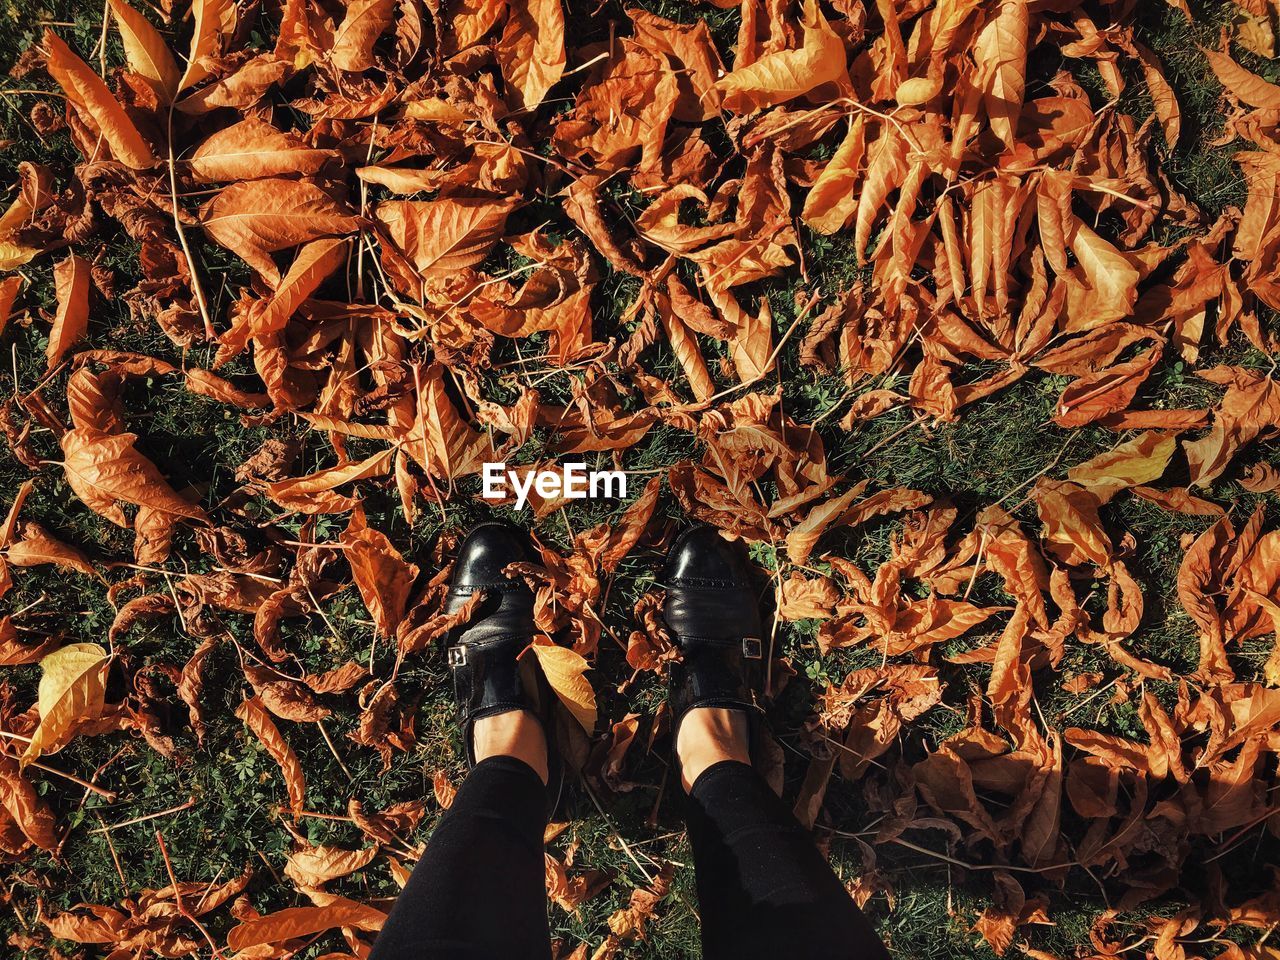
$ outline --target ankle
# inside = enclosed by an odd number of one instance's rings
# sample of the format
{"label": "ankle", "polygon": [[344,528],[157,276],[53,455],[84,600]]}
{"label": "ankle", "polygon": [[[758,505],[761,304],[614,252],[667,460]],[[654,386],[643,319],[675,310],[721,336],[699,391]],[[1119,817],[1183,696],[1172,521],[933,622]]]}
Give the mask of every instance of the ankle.
{"label": "ankle", "polygon": [[477,719],[472,726],[472,740],[474,757],[477,763],[490,757],[507,756],[521,760],[533,769],[546,785],[548,781],[548,755],[546,737],[541,723],[534,714],[526,710],[516,710]]}
{"label": "ankle", "polygon": [[676,753],[681,769],[681,781],[686,793],[706,769],[716,763],[728,760],[750,765],[748,717],[743,710],[714,707],[698,707],[688,711],[681,720],[676,737]]}

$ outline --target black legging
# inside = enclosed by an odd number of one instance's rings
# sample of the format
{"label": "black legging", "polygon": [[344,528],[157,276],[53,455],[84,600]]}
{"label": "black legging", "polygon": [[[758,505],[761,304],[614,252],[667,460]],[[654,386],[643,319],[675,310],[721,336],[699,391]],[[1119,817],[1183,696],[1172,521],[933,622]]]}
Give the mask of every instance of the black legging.
{"label": "black legging", "polygon": [[[804,830],[753,769],[734,760],[715,764],[698,777],[686,802],[688,830],[696,868],[704,960],[775,960],[888,959],[883,944]],[[496,756],[477,763],[442,818],[375,943],[370,960],[426,960],[468,958],[491,960],[548,960],[551,952],[544,881],[543,835],[547,820],[545,789],[534,770],[520,760]]]}

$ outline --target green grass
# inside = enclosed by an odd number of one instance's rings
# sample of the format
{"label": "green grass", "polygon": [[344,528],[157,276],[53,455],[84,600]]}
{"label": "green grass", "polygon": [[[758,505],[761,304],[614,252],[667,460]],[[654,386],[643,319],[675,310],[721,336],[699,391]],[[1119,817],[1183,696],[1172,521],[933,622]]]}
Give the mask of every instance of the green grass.
{"label": "green grass", "polygon": [[[175,738],[176,754],[166,759],[137,737],[80,738],[54,759],[56,767],[86,775],[101,767],[101,780],[122,795],[114,804],[43,778],[39,787],[71,830],[59,856],[34,855],[4,871],[8,911],[0,913],[0,938],[34,927],[38,900],[47,912],[84,902],[109,903],[168,882],[154,830],[161,827],[179,879],[204,881],[257,871],[247,895],[261,912],[301,902],[289,884],[277,882],[294,828],[314,843],[361,844],[354,827],[334,820],[287,821],[285,792],[274,763],[232,714],[244,691],[233,647],[224,642],[212,656],[206,682],[209,737],[197,747],[167,679],[156,677],[163,728]],[[1033,529],[1038,522],[1027,494],[1037,476],[1063,477],[1067,468],[1113,445],[1116,436],[1102,429],[1062,430],[1048,419],[1066,379],[1038,374],[966,409],[956,423],[916,424],[905,410],[889,413],[846,433],[837,424],[852,395],[872,386],[906,390],[909,372],[850,389],[840,375],[821,377],[799,367],[795,347],[804,325],[780,358],[784,408],[798,421],[820,420],[831,471],[853,480],[914,487],[955,503],[964,519],[985,504],[1001,502]],[[571,916],[553,909],[552,931],[571,945],[602,940],[607,917],[645,880],[627,848],[651,871],[664,859],[684,863],[645,943],[628,945],[625,956],[677,958],[697,955],[698,927],[691,861],[669,782],[658,804],[666,766],[665,745],[650,756],[635,748],[626,770],[637,789],[603,799],[608,823],[582,793],[571,799],[572,828],[556,844],[578,843],[576,867],[614,872],[614,884]],[[313,725],[283,725],[309,776],[308,808],[342,816],[353,798],[371,810],[430,795],[432,774],[443,767],[457,782],[464,769],[443,664],[421,656],[404,665],[402,690],[419,698],[416,747],[383,772],[377,755],[346,740],[358,717],[354,697],[327,698],[337,713],[326,725],[350,778]],[[1183,140],[1165,155],[1164,171],[1211,216],[1244,199],[1231,145],[1209,146],[1222,130],[1219,90],[1195,44],[1213,45],[1228,5],[1197,5],[1193,27],[1168,6],[1150,0],[1134,12],[1137,36],[1163,60],[1184,112]],[[307,468],[333,461],[324,441],[288,422],[248,427],[224,408],[161,377],[128,389],[128,420],[163,473],[207,485],[203,502],[214,503],[235,488],[235,468],[269,436],[299,436]],[[989,876],[891,843],[877,846],[878,867],[896,890],[894,907],[878,894],[867,909],[898,958],[990,957],[970,927],[989,899]],[[1196,663],[1195,631],[1172,590],[1185,534],[1200,532],[1209,521],[1172,514],[1124,494],[1103,511],[1111,531],[1131,531],[1138,547],[1130,563],[1143,585],[1148,608],[1132,648],[1185,671]],[[814,621],[779,628],[797,671],[774,716],[786,760],[787,798],[794,797],[811,749],[802,729],[820,685],[880,659],[867,649],[818,654]],[[19,570],[4,609],[34,607],[31,616],[72,640],[102,640],[114,613],[102,587],[78,576]],[[41,470],[23,514],[103,562],[130,556],[132,536],[99,520],[72,496],[57,468]],[[285,638],[307,670],[367,656],[371,624],[352,587],[324,604],[325,616],[286,621]],[[485,514],[469,497],[479,485],[467,480],[443,513],[430,508],[409,528],[388,491],[370,491],[369,516],[405,553],[425,558],[443,532],[461,529]],[[12,93],[0,97],[0,183],[13,183],[20,161],[49,163],[63,182],[77,156],[64,133],[39,140],[27,118],[36,96]],[[1024,929],[1033,946],[1066,957],[1082,948],[1092,919],[1106,906],[1093,882],[1073,875],[1066,888],[1027,885],[1050,896],[1055,926]],[[78,50],[92,50],[101,29],[101,8],[60,0],[39,7],[8,2],[18,25],[0,37],[0,63],[12,64],[37,35],[40,20],[75,21],[58,31]],[[835,778],[818,831],[840,876],[852,879],[866,867],[856,842],[838,834],[862,831],[870,818],[864,785]],[[135,322],[122,300],[97,300],[88,346],[130,350],[181,362],[183,357],[152,324]],[[121,673],[186,663],[197,641],[175,620],[144,620],[120,644]],[[605,637],[596,678],[605,722],[660,703],[661,682],[647,676],[621,697],[614,688],[628,674],[620,653]],[[903,755],[915,759],[956,729],[969,685],[986,683],[986,668],[943,668],[953,682],[948,706],[934,709],[904,738]],[[848,241],[805,232],[809,279],[828,295],[864,276]],[[651,586],[656,553],[644,549],[622,564],[603,614],[620,637],[630,630],[633,603]],[[31,389],[44,375],[45,323],[8,330],[17,376],[0,364],[0,396]],[[659,427],[622,458],[627,469],[655,471],[698,454],[696,440],[674,427]],[[1170,360],[1147,389],[1163,405],[1209,405],[1218,392]],[[678,20],[707,19],[726,58],[737,34],[737,11],[654,0],[643,7]],[[885,557],[899,523],[886,520],[831,543],[868,570]],[[622,337],[616,323],[637,293],[636,279],[616,273],[600,283],[596,330]],[[555,547],[614,513],[611,505],[584,503],[548,520],[538,535]],[[233,259],[195,238],[221,312],[246,275]],[[1112,705],[1103,697],[1069,722],[1139,734],[1134,704]],[[769,298],[780,337],[794,320],[797,276],[755,285],[748,295]],[[1034,90],[1061,68],[1076,74],[1100,106],[1107,98],[1087,61],[1048,58],[1035,64]],[[362,898],[394,896],[396,888],[382,865],[332,887]],[[136,280],[136,249],[113,234],[102,255],[124,291]],[[185,528],[177,534],[170,571],[208,572],[214,563]],[[1275,838],[1225,866],[1238,893],[1254,886]],[[28,302],[48,313],[54,301],[46,258],[29,270]],[[26,667],[2,670],[16,704],[33,703],[39,670]],[[1063,672],[1114,671],[1097,649],[1072,643]],[[0,501],[7,503],[30,473],[6,452],[0,452]],[[1243,519],[1257,499],[1225,481],[1208,494]],[[663,344],[645,357],[649,371],[684,387],[675,359]],[[622,8],[610,2],[601,16],[574,20],[582,42],[608,37],[607,20]],[[1048,682],[1037,687],[1046,716],[1069,712],[1077,700]],[[1142,123],[1150,106],[1136,71],[1119,106]],[[1269,363],[1239,342],[1212,352],[1211,362]],[[556,374],[538,385],[546,403],[570,397],[569,375]],[[91,830],[178,806],[191,798],[190,808],[105,834]],[[61,456],[49,433],[36,433],[32,448],[47,461]],[[1255,669],[1267,651],[1257,644],[1232,652],[1237,662]],[[60,415],[66,378],[62,373],[43,389]],[[0,89],[48,88],[39,70]],[[247,616],[221,618],[232,636],[252,630]],[[372,661],[385,676],[393,655],[384,641]],[[942,835],[916,832],[915,842],[943,851]],[[429,798],[428,815],[414,841],[425,841],[438,810]],[[494,375],[485,387],[512,391],[521,381]],[[1245,57],[1246,64],[1277,80],[1277,66]],[[199,347],[185,359],[207,366],[211,351]],[[530,212],[533,222],[557,210],[551,201]],[[317,535],[335,536],[341,521],[327,519]],[[680,509],[666,497],[658,510],[676,520]],[[216,936],[231,924],[224,911],[211,922]],[[121,62],[114,34],[107,46],[108,63]],[[120,566],[107,574],[117,584],[135,572]],[[637,198],[618,193],[617,210],[631,209]],[[996,586],[981,581],[976,590],[998,600]],[[515,349],[504,343],[496,358],[515,359]],[[518,457],[532,460],[542,436]],[[965,637],[965,649],[991,638]],[[978,862],[984,850],[956,854]],[[707,341],[709,361],[723,349]]]}

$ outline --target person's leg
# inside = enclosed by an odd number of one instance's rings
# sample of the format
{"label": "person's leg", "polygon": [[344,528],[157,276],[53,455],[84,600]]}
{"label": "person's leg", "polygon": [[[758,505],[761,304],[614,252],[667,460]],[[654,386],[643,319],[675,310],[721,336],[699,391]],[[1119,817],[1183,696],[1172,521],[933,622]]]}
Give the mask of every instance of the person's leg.
{"label": "person's leg", "polygon": [[799,822],[749,764],[747,716],[740,710],[695,707],[684,716],[678,729],[676,746],[686,798],[686,818],[696,871],[704,960],[778,960],[833,960],[837,958],[887,960],[885,947]]}
{"label": "person's leg", "polygon": [[526,711],[514,711],[475,720],[472,730],[476,763],[436,828],[373,947],[370,960],[547,960],[551,955],[545,890],[543,840],[548,814],[546,741],[539,721]]}

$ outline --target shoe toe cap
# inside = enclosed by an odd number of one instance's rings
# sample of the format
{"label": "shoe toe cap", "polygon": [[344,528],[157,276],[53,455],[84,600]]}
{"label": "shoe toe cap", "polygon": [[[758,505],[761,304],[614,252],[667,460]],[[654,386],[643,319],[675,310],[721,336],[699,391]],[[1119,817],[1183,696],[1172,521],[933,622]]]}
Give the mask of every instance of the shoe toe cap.
{"label": "shoe toe cap", "polygon": [[691,585],[704,585],[745,586],[748,581],[744,550],[741,543],[728,541],[713,527],[704,525],[689,529],[680,535],[671,548],[664,570],[664,580],[668,583],[687,583]]}
{"label": "shoe toe cap", "polygon": [[510,583],[503,571],[509,564],[530,560],[531,554],[527,540],[521,531],[512,525],[500,522],[487,522],[474,527],[469,533],[459,550],[452,583],[456,587],[495,586]]}

